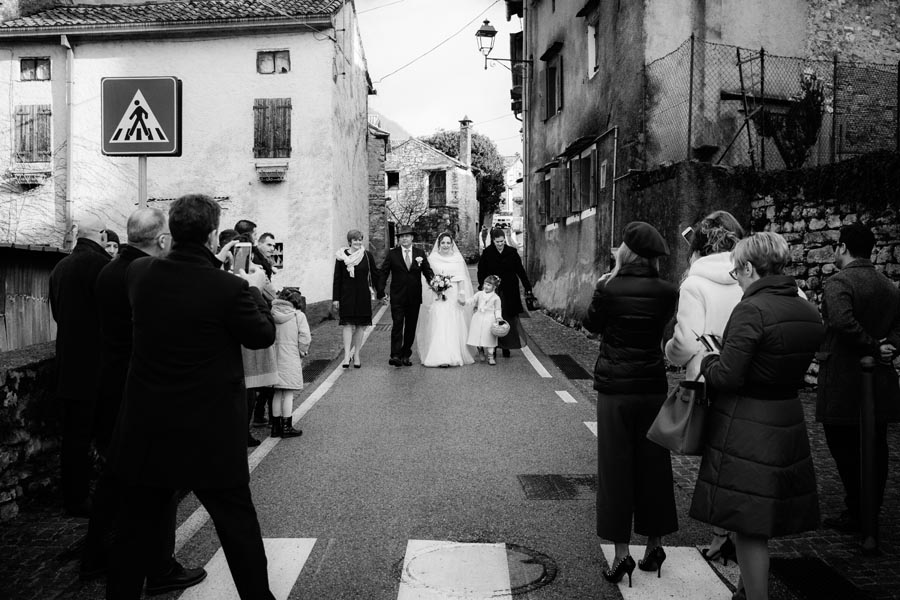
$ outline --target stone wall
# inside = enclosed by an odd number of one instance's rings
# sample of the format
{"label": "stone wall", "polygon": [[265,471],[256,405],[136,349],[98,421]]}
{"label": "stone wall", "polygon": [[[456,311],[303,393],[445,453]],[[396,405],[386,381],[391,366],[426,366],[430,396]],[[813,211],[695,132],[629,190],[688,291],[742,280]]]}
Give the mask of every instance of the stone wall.
{"label": "stone wall", "polygon": [[807,29],[807,53],[810,58],[830,60],[836,52],[842,60],[863,61],[881,63],[896,63],[900,58],[900,0],[867,1],[863,0],[808,0],[809,5]]}
{"label": "stone wall", "polygon": [[368,163],[368,195],[369,221],[368,248],[380,263],[387,252],[387,239],[388,231],[387,227],[386,200],[385,162],[389,139],[389,134],[373,130],[370,126],[367,143]]}

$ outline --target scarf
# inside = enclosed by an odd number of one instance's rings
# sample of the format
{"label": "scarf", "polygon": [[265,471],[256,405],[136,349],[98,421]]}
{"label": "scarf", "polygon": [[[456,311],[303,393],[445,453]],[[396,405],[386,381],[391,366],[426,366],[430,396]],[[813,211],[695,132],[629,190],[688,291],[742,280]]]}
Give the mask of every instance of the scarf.
{"label": "scarf", "polygon": [[344,262],[347,270],[351,278],[355,277],[355,266],[360,263],[365,255],[365,251],[363,247],[356,251],[349,254],[346,253],[351,251],[349,247],[342,247],[337,251],[336,256],[337,260]]}

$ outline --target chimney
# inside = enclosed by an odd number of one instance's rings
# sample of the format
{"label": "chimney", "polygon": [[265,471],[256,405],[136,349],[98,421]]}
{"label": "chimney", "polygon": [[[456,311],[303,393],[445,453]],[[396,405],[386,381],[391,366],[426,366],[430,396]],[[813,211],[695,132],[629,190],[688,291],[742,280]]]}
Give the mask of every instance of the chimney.
{"label": "chimney", "polygon": [[468,167],[471,167],[472,151],[471,125],[472,121],[466,116],[460,121],[459,152],[458,160]]}

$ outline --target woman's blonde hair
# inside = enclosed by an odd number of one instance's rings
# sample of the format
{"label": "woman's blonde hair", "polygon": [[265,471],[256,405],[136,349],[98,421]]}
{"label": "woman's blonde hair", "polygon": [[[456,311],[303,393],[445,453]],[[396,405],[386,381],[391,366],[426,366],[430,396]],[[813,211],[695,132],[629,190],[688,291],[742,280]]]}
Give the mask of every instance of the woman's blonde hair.
{"label": "woman's blonde hair", "polygon": [[782,274],[786,265],[790,264],[790,249],[784,237],[777,233],[771,232],[757,232],[739,241],[732,252],[732,259],[736,268],[740,269],[749,263],[754,267],[760,277]]}
{"label": "woman's blonde hair", "polygon": [[653,267],[658,270],[659,261],[658,257],[648,258],[640,256],[636,253],[623,242],[616,251],[615,256],[615,265],[609,275],[608,280],[616,277],[623,266],[630,265],[640,265]]}

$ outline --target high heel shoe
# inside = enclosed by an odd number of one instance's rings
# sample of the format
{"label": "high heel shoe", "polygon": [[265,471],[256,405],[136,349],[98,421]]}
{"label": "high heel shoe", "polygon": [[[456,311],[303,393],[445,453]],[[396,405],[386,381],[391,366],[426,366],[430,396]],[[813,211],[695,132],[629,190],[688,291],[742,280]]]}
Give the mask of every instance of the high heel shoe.
{"label": "high heel shoe", "polygon": [[354,357],[354,353],[351,353],[348,357],[346,361],[347,362],[342,363],[342,368],[347,369],[350,367],[350,364]]}
{"label": "high heel shoe", "polygon": [[354,368],[358,369],[362,367],[360,360],[358,356],[356,356],[353,363]]}
{"label": "high heel shoe", "polygon": [[709,561],[713,561],[722,558],[724,566],[727,566],[729,560],[737,564],[736,548],[729,534],[714,534],[718,538],[726,538],[724,542],[714,551],[710,552],[711,548],[702,549],[701,553],[704,558]]}
{"label": "high heel shoe", "polygon": [[632,587],[632,573],[635,568],[635,562],[630,555],[626,555],[625,557],[614,562],[610,569],[603,572],[603,575],[606,580],[615,583],[619,583],[627,573],[629,582],[629,587]]}
{"label": "high heel shoe", "polygon": [[656,570],[658,574],[658,578],[661,577],[661,567],[666,558],[666,554],[662,546],[657,546],[647,553],[644,559],[639,560],[637,564],[640,569],[644,571],[652,571]]}

